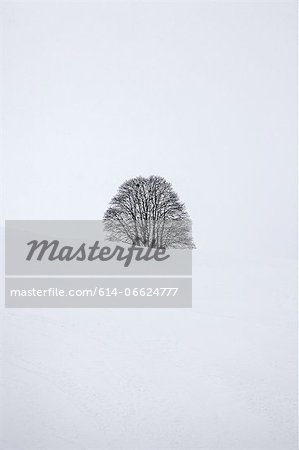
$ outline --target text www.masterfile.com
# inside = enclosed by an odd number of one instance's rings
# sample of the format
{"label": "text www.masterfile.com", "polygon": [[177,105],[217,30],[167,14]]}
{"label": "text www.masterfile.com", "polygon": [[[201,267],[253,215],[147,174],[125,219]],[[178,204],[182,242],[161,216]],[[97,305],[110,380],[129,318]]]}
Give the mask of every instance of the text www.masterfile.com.
{"label": "text www.masterfile.com", "polygon": [[111,297],[120,295],[128,297],[134,296],[135,297],[151,297],[155,296],[159,297],[168,296],[176,296],[178,292],[178,287],[149,287],[145,288],[139,287],[137,288],[127,287],[120,289],[116,287],[104,287],[96,286],[92,289],[63,289],[55,287],[50,287],[46,289],[38,289],[34,288],[26,289],[10,289],[9,293],[11,297],[94,297],[98,296],[105,297]]}

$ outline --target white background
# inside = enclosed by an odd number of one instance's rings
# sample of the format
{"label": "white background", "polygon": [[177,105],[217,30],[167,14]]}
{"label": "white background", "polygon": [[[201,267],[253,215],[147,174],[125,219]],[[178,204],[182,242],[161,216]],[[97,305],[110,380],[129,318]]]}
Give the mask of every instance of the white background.
{"label": "white background", "polygon": [[6,450],[124,449],[129,450],[203,449],[212,450],[296,450],[296,361],[297,153],[296,114],[297,102],[297,2],[135,2],[6,2],[2,4],[2,82],[4,219],[100,219],[123,179],[139,175],[160,174],[172,183],[193,219],[193,232],[197,248],[194,252],[193,310],[2,310],[2,448]]}

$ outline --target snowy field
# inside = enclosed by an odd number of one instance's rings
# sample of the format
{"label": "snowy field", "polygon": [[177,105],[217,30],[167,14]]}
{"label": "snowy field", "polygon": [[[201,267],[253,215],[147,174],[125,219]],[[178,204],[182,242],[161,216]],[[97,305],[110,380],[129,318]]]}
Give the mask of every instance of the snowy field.
{"label": "snowy field", "polygon": [[296,450],[296,263],[290,260],[252,261],[215,261],[196,254],[194,259],[193,308],[181,310],[134,309],[30,310],[2,310],[2,346],[3,428],[2,448],[6,450],[65,450],[80,449],[143,450],[190,449],[223,450]]}
{"label": "snowy field", "polygon": [[1,81],[3,93],[3,175],[3,220],[100,220],[123,180],[138,176],[161,175],[170,182],[192,218],[195,249],[193,264],[193,309],[1,309],[1,450],[297,450],[297,317],[298,91],[297,69],[298,51],[297,5],[295,1],[96,1],[3,1],[3,48],[1,54]]}

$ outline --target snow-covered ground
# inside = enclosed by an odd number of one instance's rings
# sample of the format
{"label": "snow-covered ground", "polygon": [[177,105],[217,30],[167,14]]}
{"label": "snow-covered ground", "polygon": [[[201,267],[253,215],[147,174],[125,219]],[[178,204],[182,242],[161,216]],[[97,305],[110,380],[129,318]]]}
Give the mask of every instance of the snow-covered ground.
{"label": "snow-covered ground", "polygon": [[3,390],[2,415],[2,448],[6,450],[66,450],[70,449],[157,450],[175,449],[240,450],[296,450],[296,442],[296,382],[296,262],[291,260],[243,261],[210,258],[194,252],[193,309],[110,309],[2,310],[2,351],[1,372]]}
{"label": "snow-covered ground", "polygon": [[3,134],[3,218],[29,220],[100,220],[123,180],[138,176],[160,175],[170,181],[192,217],[194,242],[200,248],[193,253],[193,309],[1,309],[1,450],[297,450],[297,207],[298,201],[297,77],[298,31],[296,2],[268,1],[68,1],[24,2],[3,1],[3,48],[1,59]]}

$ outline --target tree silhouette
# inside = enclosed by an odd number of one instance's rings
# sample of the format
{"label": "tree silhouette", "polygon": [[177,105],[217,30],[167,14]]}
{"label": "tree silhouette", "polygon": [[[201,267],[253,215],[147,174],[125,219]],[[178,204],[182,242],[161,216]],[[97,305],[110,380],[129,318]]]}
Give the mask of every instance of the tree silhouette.
{"label": "tree silhouette", "polygon": [[113,241],[120,241],[133,245],[145,247],[166,248],[194,248],[191,233],[191,222],[185,208],[184,204],[180,202],[178,196],[170,184],[163,177],[157,176],[151,176],[147,178],[139,176],[125,181],[119,188],[117,193],[112,199],[103,219],[105,228],[109,239]]}

